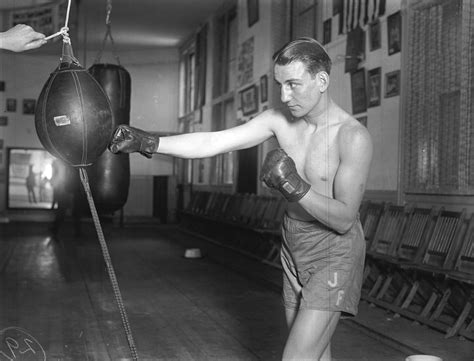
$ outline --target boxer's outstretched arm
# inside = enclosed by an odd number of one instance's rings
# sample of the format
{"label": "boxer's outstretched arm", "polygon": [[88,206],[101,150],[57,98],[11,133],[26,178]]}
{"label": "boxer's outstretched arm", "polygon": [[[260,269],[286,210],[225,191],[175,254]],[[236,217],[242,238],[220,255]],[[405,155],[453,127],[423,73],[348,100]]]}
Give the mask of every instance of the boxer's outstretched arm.
{"label": "boxer's outstretched arm", "polygon": [[257,117],[248,122],[226,130],[211,132],[199,132],[170,136],[161,138],[158,153],[170,155],[183,158],[204,158],[240,149],[248,148],[256,145],[268,139],[274,135],[265,116]]}
{"label": "boxer's outstretched arm", "polygon": [[273,124],[282,116],[280,113],[269,110],[259,115],[250,121],[241,125],[226,130],[211,132],[198,132],[165,137],[160,137],[144,130],[126,125],[119,125],[115,130],[109,146],[110,151],[114,153],[129,153],[138,152],[150,159],[154,153],[159,153],[184,158],[205,158],[239,149],[242,149],[254,146],[268,139],[274,135]]}

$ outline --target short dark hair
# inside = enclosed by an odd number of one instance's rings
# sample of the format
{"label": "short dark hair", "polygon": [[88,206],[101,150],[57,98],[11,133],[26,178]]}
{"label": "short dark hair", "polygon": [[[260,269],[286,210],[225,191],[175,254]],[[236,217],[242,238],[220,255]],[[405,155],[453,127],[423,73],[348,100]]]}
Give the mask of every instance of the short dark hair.
{"label": "short dark hair", "polygon": [[287,65],[295,61],[301,61],[306,67],[308,72],[314,77],[319,71],[324,71],[328,74],[330,74],[331,66],[331,60],[328,54],[322,45],[314,39],[309,37],[302,37],[288,43],[279,50],[273,55],[273,61],[275,65]]}

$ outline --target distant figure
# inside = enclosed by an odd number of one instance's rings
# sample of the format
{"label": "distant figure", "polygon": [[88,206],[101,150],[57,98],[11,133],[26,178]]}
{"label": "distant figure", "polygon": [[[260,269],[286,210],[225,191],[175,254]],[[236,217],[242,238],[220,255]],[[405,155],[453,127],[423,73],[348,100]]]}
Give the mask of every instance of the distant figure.
{"label": "distant figure", "polygon": [[29,172],[26,178],[26,186],[28,195],[28,199],[29,203],[37,203],[34,187],[36,186],[36,175],[33,171],[33,166],[31,163],[29,166]]}

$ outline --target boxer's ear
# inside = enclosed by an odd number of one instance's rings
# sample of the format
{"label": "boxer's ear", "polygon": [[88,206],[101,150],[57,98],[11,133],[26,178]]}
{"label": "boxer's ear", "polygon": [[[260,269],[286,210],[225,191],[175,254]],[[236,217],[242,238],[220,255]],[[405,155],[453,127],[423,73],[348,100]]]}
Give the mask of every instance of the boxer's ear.
{"label": "boxer's ear", "polygon": [[325,71],[321,71],[317,73],[316,77],[319,84],[320,90],[322,93],[326,91],[329,85],[330,81],[328,73]]}

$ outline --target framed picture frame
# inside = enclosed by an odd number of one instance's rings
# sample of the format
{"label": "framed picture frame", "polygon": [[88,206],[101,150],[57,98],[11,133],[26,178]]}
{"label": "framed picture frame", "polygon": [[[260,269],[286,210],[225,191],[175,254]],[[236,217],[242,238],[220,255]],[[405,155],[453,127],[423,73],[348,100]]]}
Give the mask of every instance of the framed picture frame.
{"label": "framed picture frame", "polygon": [[259,18],[259,0],[247,0],[247,8],[248,22],[248,26],[249,28],[257,22],[258,22]]}
{"label": "framed picture frame", "polygon": [[13,98],[7,98],[6,101],[6,111],[9,112],[16,112],[17,108],[17,100]]}
{"label": "framed picture frame", "polygon": [[0,116],[0,126],[7,126],[8,124],[8,117],[6,116]]}
{"label": "framed picture frame", "polygon": [[331,42],[332,21],[332,19],[330,18],[323,22],[323,44],[327,44]]}
{"label": "framed picture frame", "polygon": [[368,107],[380,106],[381,100],[381,67],[370,69],[367,74],[367,79],[368,101]]}
{"label": "framed picture frame", "polygon": [[362,68],[358,70],[351,73],[351,90],[352,108],[353,114],[356,114],[364,112],[367,110],[366,82],[365,68]]}
{"label": "framed picture frame", "polygon": [[369,50],[372,51],[376,50],[381,48],[381,29],[379,20],[375,20],[375,21],[369,24]]}
{"label": "framed picture frame", "polygon": [[242,110],[242,114],[245,116],[253,114],[257,112],[258,108],[258,96],[257,89],[256,85],[252,85],[240,91],[241,106]]}
{"label": "framed picture frame", "polygon": [[6,87],[5,82],[6,81],[0,81],[0,92],[4,92]]}
{"label": "framed picture frame", "polygon": [[34,99],[24,99],[23,102],[23,114],[34,114],[35,112],[36,100]]}
{"label": "framed picture frame", "polygon": [[400,11],[396,12],[396,13],[392,14],[387,17],[387,25],[388,47],[388,55],[392,55],[401,51],[401,19]]}
{"label": "framed picture frame", "polygon": [[396,70],[396,71],[389,72],[385,74],[385,98],[387,98],[397,96],[400,94],[400,70]]}
{"label": "framed picture frame", "polygon": [[262,103],[266,102],[268,99],[268,78],[266,74],[260,77],[260,98]]}

